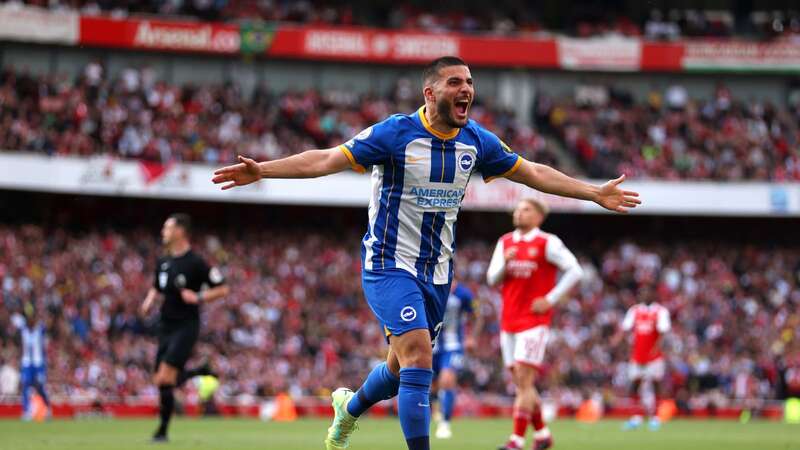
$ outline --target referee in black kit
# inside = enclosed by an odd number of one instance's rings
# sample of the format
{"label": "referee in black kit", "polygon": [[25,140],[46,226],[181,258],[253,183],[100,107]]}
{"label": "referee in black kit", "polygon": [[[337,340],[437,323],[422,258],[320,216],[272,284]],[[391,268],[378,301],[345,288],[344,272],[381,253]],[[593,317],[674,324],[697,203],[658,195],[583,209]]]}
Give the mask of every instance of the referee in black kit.
{"label": "referee in black kit", "polygon": [[174,407],[174,388],[194,376],[211,374],[207,364],[191,370],[184,370],[184,365],[191,355],[199,333],[199,305],[225,296],[230,292],[219,269],[210,267],[201,257],[192,251],[190,243],[191,219],[187,214],[171,214],[164,223],[161,232],[166,255],[158,259],[155,271],[155,280],[142,305],[142,313],[147,315],[159,293],[165,297],[161,307],[158,334],[158,347],[154,380],[159,389],[160,399],[160,425],[153,437],[154,442],[167,442],[167,429]]}

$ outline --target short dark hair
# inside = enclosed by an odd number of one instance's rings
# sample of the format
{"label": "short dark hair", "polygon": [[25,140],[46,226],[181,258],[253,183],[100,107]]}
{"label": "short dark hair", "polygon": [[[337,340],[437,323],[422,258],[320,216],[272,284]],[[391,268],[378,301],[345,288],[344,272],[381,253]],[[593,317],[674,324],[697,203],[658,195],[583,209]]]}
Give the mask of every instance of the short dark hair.
{"label": "short dark hair", "polygon": [[422,77],[423,85],[427,84],[432,78],[438,78],[440,70],[446,67],[453,66],[467,66],[466,62],[460,58],[453,56],[443,56],[435,59],[425,66],[422,73]]}
{"label": "short dark hair", "polygon": [[172,213],[167,219],[173,219],[177,225],[184,229],[184,230],[187,235],[191,233],[192,222],[191,218],[188,214],[182,213]]}

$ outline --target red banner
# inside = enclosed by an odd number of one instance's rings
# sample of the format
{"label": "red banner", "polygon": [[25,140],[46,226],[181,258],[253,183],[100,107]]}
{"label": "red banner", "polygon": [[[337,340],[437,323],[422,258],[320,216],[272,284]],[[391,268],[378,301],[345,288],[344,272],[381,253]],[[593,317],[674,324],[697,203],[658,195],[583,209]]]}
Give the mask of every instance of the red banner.
{"label": "red banner", "polygon": [[650,43],[648,42],[643,44],[642,48],[641,67],[641,71],[680,71],[682,66],[682,62],[684,51],[684,46],[679,43]]}
{"label": "red banner", "polygon": [[199,52],[229,54],[239,53],[240,48],[240,35],[238,26],[224,24],[164,21],[156,20],[118,20],[106,18],[81,16],[79,44],[92,46],[183,52]]}
{"label": "red banner", "polygon": [[511,39],[484,37],[467,37],[454,34],[441,34],[385,31],[373,29],[349,28],[320,28],[298,27],[294,28],[280,28],[276,33],[271,45],[266,51],[267,56],[278,57],[396,64],[411,63],[425,63],[437,57],[448,55],[459,56],[476,66],[517,66],[557,68],[556,46],[554,40]]}
{"label": "red banner", "polygon": [[[261,54],[267,57],[386,64],[423,64],[437,57],[447,55],[460,56],[473,66],[538,68],[547,69],[614,71],[648,71],[723,70],[800,72],[800,45],[785,43],[752,43],[732,40],[718,41],[689,41],[669,43],[648,42],[630,38],[600,39],[545,38],[539,39],[525,37],[509,38],[442,33],[399,31],[354,27],[287,26],[271,24],[246,26],[212,23],[130,19],[119,20],[103,17],[80,17],[79,45],[177,52],[195,52],[225,54]],[[244,50],[241,44],[243,34],[248,44]]]}

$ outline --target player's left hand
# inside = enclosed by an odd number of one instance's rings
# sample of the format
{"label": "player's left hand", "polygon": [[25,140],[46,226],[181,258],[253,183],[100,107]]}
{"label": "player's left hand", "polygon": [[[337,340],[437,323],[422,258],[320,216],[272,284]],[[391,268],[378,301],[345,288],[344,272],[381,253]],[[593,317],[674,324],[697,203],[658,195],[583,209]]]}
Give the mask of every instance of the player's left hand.
{"label": "player's left hand", "polygon": [[624,174],[618,178],[607,182],[601,186],[595,202],[601,206],[609,210],[621,213],[627,213],[629,209],[634,208],[641,203],[638,193],[633,191],[625,191],[618,186],[627,178]]}
{"label": "player's left hand", "polygon": [[181,292],[181,296],[184,302],[190,304],[197,304],[199,301],[197,293],[188,289],[182,289]]}
{"label": "player's left hand", "polygon": [[552,306],[545,297],[539,297],[534,300],[532,304],[531,309],[534,313],[543,313],[549,310]]}

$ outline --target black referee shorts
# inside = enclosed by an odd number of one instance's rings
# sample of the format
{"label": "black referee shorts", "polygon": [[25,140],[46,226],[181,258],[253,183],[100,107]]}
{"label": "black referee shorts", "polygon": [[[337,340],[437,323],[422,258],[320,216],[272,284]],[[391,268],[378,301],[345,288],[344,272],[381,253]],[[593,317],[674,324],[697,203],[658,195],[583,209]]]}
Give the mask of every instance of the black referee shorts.
{"label": "black referee shorts", "polygon": [[189,318],[191,319],[174,320],[162,319],[159,324],[158,331],[158,347],[155,370],[157,370],[159,365],[162,361],[176,368],[180,371],[190,357],[199,334],[199,319]]}

